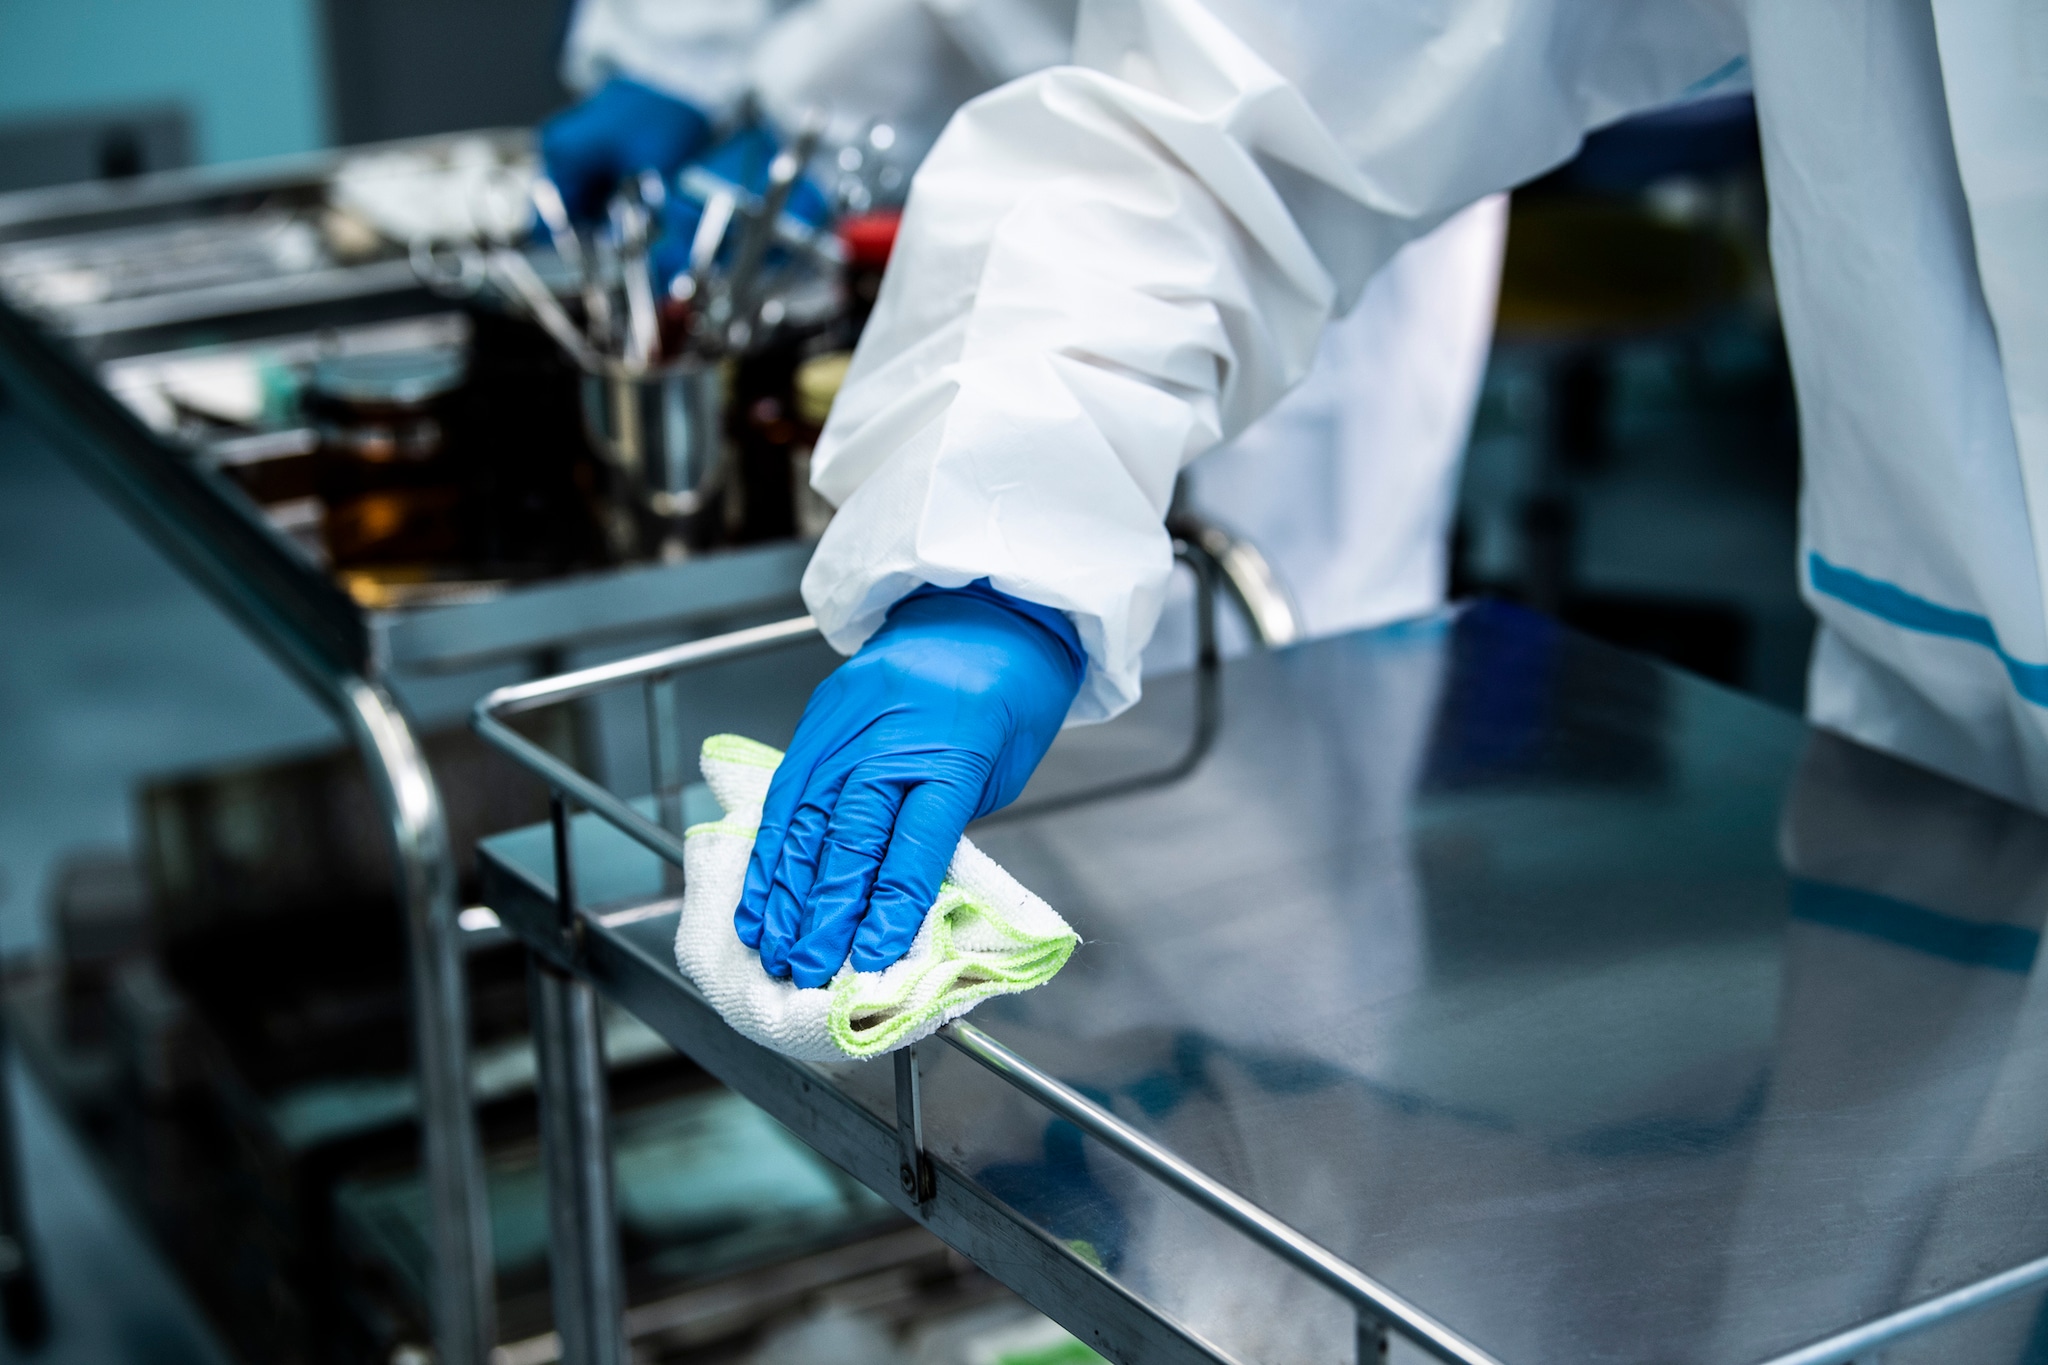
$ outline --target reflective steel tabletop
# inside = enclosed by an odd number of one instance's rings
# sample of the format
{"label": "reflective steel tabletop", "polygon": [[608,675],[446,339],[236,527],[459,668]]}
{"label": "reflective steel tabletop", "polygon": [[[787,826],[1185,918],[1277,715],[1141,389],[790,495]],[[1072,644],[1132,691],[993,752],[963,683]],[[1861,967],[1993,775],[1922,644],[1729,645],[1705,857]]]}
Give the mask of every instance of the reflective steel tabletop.
{"label": "reflective steel tabletop", "polygon": [[[1014,818],[985,821],[976,840],[1074,923],[1085,943],[1051,985],[979,1008],[975,1025],[1512,1365],[1624,1362],[1751,1365],[2048,1254],[2048,998],[2034,972],[2048,881],[2048,826],[2036,816],[1806,727],[1793,717],[1495,605],[1304,646],[1229,664],[1217,742],[1193,774],[1151,790],[1033,815],[1029,804],[1171,758],[1185,742],[1192,684],[1158,678],[1140,709],[1110,725],[1066,732]],[[1344,1302],[943,1046],[926,1050],[926,1136],[933,1153],[1221,1353],[1250,1363],[1353,1360],[1352,1313]],[[2048,1361],[2048,1324],[2031,1289],[1886,1348],[1883,1361]],[[658,889],[652,857],[619,842],[582,859],[616,902]],[[825,1069],[877,1113],[891,1104],[885,1066]],[[632,924],[653,943],[672,916]]]}

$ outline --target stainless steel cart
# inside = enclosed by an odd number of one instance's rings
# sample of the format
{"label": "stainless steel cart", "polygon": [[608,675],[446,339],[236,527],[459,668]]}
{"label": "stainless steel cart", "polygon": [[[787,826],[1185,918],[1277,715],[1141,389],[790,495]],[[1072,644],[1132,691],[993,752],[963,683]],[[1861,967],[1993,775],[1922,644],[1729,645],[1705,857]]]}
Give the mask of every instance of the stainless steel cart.
{"label": "stainless steel cart", "polygon": [[[165,274],[121,295],[75,303],[35,317],[0,294],[0,380],[10,398],[124,513],[335,716],[364,760],[386,820],[406,916],[435,1272],[430,1308],[438,1359],[481,1365],[496,1339],[481,1156],[468,1092],[467,1015],[454,866],[439,793],[393,683],[403,676],[454,672],[517,660],[531,667],[593,642],[688,633],[694,623],[772,614],[790,609],[810,546],[794,540],[475,593],[460,601],[399,610],[363,609],[218,473],[148,426],[103,383],[103,362],[164,347],[196,327],[224,337],[255,338],[444,313],[449,305],[421,287],[402,249],[346,264],[286,260],[269,247],[278,210],[317,204],[321,188],[352,153],[333,153],[0,197],[0,248],[17,267],[35,250],[118,254],[124,233],[146,235]],[[510,146],[526,133],[466,135]],[[179,228],[189,226],[197,257],[183,256]]]}
{"label": "stainless steel cart", "polygon": [[[748,1042],[725,1025],[674,964],[682,824],[699,800],[672,749],[674,676],[809,638],[798,619],[500,691],[478,706],[477,727],[554,791],[553,824],[493,838],[483,850],[488,901],[531,952],[562,1358],[611,1365],[626,1359],[609,1197],[596,997],[608,997],[1112,1360],[1281,1361],[1425,1356],[1455,1362],[1695,1361],[1779,1365],[1924,1358],[2019,1363],[2042,1337],[2048,1265],[2048,1078],[2037,1065],[2048,1014],[2037,963],[2048,881],[2048,824],[2034,816],[1513,608],[1479,604],[1442,617],[1245,658],[1221,671],[1152,680],[1145,703],[1115,723],[1065,733],[1012,819],[984,822],[976,840],[1074,922],[1085,942],[1061,976],[1034,993],[991,1001],[892,1063],[800,1064]],[[539,751],[502,724],[507,715],[634,685],[648,690],[654,790],[626,800]],[[1120,772],[1172,773],[1101,792]]]}

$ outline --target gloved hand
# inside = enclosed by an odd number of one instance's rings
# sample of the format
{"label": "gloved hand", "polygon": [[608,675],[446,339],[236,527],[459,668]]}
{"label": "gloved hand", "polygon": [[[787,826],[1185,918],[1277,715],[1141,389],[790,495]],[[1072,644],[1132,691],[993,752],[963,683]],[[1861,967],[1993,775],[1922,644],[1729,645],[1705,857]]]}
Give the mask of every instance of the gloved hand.
{"label": "gloved hand", "polygon": [[[694,163],[705,176],[688,175],[666,199],[661,233],[654,246],[650,266],[657,290],[665,292],[673,279],[689,268],[691,252],[705,206],[697,194],[706,179],[754,196],[766,191],[771,164],[782,145],[773,132],[760,123],[742,127]],[[831,217],[830,201],[816,183],[806,176],[793,185],[782,214],[817,228]],[[729,259],[740,233],[729,230],[721,255]],[[771,269],[781,264],[785,254],[779,246],[771,249],[766,262]]]}
{"label": "gloved hand", "polygon": [[826,984],[850,956],[856,971],[880,970],[904,956],[930,907],[967,823],[1014,800],[1058,732],[1084,678],[1085,656],[1072,624],[1059,612],[998,593],[983,579],[960,590],[921,589],[896,604],[882,628],[815,690],[767,795],[734,927],[772,975],[789,977],[801,988]]}
{"label": "gloved hand", "polygon": [[627,79],[614,78],[585,100],[548,120],[539,132],[544,170],[557,186],[571,215],[584,223],[602,220],[614,189],[623,178],[649,168],[670,176],[703,148],[711,127],[705,115],[691,104]]}

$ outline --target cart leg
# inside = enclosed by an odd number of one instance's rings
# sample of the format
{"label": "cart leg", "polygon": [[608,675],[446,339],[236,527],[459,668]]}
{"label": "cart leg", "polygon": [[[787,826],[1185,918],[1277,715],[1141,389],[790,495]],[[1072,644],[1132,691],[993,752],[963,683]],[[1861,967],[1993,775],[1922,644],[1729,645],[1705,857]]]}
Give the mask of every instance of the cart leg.
{"label": "cart leg", "polygon": [[49,1327],[47,1302],[34,1260],[22,1183],[14,1107],[8,1079],[11,1045],[7,1036],[4,1006],[0,1006],[0,1311],[7,1340],[19,1348],[34,1348],[46,1339]]}
{"label": "cart leg", "polygon": [[1390,1343],[1388,1330],[1383,1319],[1361,1304],[1357,1310],[1357,1332],[1356,1355],[1357,1365],[1387,1365]]}
{"label": "cart leg", "polygon": [[421,1105],[422,1149],[429,1202],[433,1256],[430,1299],[436,1355],[443,1365],[483,1365],[495,1341],[495,1308],[487,1200],[480,1147],[469,1087],[467,993],[456,901],[457,878],[439,794],[409,726],[392,698],[380,687],[358,680],[347,689],[351,728],[387,820],[406,923],[415,1050]]}
{"label": "cart leg", "polygon": [[917,1048],[915,1044],[894,1052],[896,1110],[900,1168],[899,1177],[903,1191],[922,1207],[935,1199],[935,1173],[925,1147],[922,1117],[921,1071]]}
{"label": "cart leg", "polygon": [[553,1303],[563,1365],[625,1365],[623,1277],[611,1183],[605,1066],[596,993],[590,986],[529,955],[533,1034],[537,1055],[543,1165],[547,1189]]}
{"label": "cart leg", "polygon": [[[626,1365],[623,1272],[611,1184],[606,1061],[596,992],[587,984],[529,952],[530,1020],[536,1054],[543,1171],[547,1189],[552,1297],[563,1365]],[[558,922],[564,950],[574,955],[582,941],[576,907],[570,806],[557,791],[550,800]]]}
{"label": "cart leg", "polygon": [[[684,767],[677,701],[677,684],[673,675],[661,675],[647,679],[644,690],[650,746],[651,776],[661,826],[680,838],[684,833],[682,798]],[[664,889],[671,894],[680,894],[683,888],[682,869],[663,859]]]}

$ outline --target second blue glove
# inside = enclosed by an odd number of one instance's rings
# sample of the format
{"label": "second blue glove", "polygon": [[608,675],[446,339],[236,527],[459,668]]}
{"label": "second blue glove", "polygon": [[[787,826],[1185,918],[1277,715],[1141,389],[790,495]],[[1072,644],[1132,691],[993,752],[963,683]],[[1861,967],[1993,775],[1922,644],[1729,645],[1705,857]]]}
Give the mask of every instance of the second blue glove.
{"label": "second blue glove", "polygon": [[583,222],[601,221],[612,193],[623,178],[651,169],[670,176],[703,148],[711,128],[704,114],[688,103],[628,79],[614,78],[586,99],[548,120],[541,128],[539,140],[545,171],[557,186],[572,217]]}
{"label": "second blue glove", "polygon": [[741,941],[759,950],[764,968],[803,987],[823,986],[850,957],[855,970],[880,970],[907,953],[968,822],[1014,801],[1057,734],[1084,678],[1085,656],[1073,625],[1059,612],[998,593],[982,580],[958,590],[922,589],[897,603],[882,628],[815,690],[767,796],[735,923]]}

